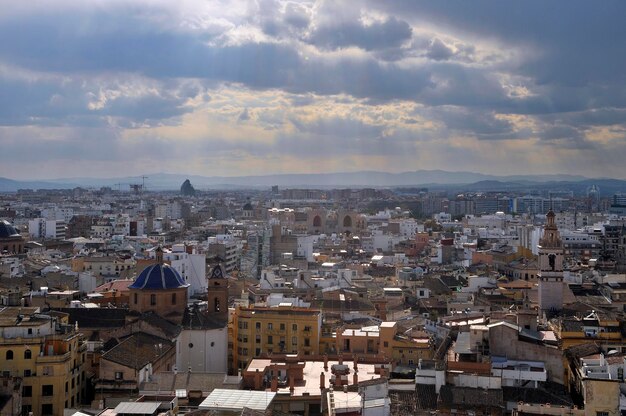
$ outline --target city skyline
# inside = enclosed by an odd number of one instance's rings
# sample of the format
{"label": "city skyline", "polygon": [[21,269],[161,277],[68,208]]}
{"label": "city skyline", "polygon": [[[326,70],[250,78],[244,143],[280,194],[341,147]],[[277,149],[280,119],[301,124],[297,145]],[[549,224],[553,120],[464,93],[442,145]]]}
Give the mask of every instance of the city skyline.
{"label": "city skyline", "polygon": [[525,174],[567,174],[601,177],[626,178],[621,162],[626,156],[626,28],[621,21],[626,4],[619,2],[448,2],[218,1],[208,2],[124,1],[92,2],[59,1],[52,5],[44,2],[1,2],[0,35],[6,40],[0,46],[0,177],[19,179],[132,176],[154,171],[207,176],[238,176],[295,173],[346,172],[368,170],[396,172],[435,169],[502,175]]}

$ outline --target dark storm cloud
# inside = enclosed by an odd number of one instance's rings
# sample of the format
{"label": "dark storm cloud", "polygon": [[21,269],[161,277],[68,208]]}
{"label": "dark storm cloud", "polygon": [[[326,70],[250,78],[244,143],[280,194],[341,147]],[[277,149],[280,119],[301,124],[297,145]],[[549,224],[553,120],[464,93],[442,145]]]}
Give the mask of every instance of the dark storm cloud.
{"label": "dark storm cloud", "polygon": [[510,121],[496,118],[493,113],[482,111],[473,111],[458,108],[456,109],[447,109],[438,111],[434,116],[439,118],[445,125],[448,129],[463,132],[461,133],[472,135],[482,139],[508,139],[514,137],[514,126]]}
{"label": "dark storm cloud", "polygon": [[337,22],[322,25],[315,30],[310,36],[309,41],[316,46],[328,49],[339,49],[354,46],[361,48],[367,51],[395,47],[399,46],[410,39],[412,35],[412,29],[408,23],[395,17],[391,17],[384,21],[367,24],[359,21]]}

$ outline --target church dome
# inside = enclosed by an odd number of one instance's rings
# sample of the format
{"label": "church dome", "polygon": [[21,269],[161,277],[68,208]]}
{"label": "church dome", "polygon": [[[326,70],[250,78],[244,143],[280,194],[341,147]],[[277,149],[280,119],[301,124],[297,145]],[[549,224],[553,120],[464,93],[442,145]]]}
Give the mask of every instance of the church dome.
{"label": "church dome", "polygon": [[0,220],[0,238],[12,238],[21,237],[20,233],[7,221],[5,220]]}
{"label": "church dome", "polygon": [[170,266],[166,264],[156,264],[148,267],[142,271],[133,284],[129,286],[129,289],[162,290],[183,288],[188,286],[178,272]]}

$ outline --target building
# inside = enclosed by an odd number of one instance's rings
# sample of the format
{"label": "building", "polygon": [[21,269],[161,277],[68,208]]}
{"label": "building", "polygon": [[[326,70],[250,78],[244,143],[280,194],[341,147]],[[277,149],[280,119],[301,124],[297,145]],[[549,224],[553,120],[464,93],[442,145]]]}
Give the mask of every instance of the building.
{"label": "building", "polygon": [[32,238],[39,239],[65,239],[66,235],[66,223],[61,220],[49,220],[42,218],[37,218],[29,221],[29,234]]}
{"label": "building", "polygon": [[229,349],[229,370],[235,372],[239,369],[245,369],[253,358],[259,357],[263,354],[295,354],[299,353],[306,356],[319,354],[321,319],[321,311],[313,309],[288,306],[266,307],[250,306],[252,307],[241,307],[235,310],[232,316],[232,336],[231,341],[232,345]]}
{"label": "building", "polygon": [[394,366],[400,365],[417,366],[419,359],[430,359],[434,355],[429,336],[416,337],[400,334],[397,322],[383,322],[378,326],[365,327],[358,329],[339,329],[335,338],[336,344],[335,350],[347,356],[369,357],[384,360],[390,360]]}
{"label": "building", "polygon": [[151,311],[164,318],[179,324],[182,320],[187,302],[187,290],[189,285],[185,282],[177,271],[169,265],[163,263],[163,253],[159,246],[156,253],[157,264],[152,265],[144,269],[137,278],[133,284],[129,286],[130,308],[131,312],[143,313]]}
{"label": "building", "polygon": [[0,219],[0,254],[5,253],[10,253],[19,254],[24,252],[24,240],[20,233],[11,225],[8,221]]}
{"label": "building", "polygon": [[136,332],[119,341],[116,345],[106,351],[100,358],[98,379],[95,386],[96,392],[96,398],[102,399],[106,397],[127,397],[138,393],[140,384],[150,379],[152,374],[164,371],[172,371],[175,365],[175,358],[176,348],[174,343],[164,338],[142,332]]}
{"label": "building", "polygon": [[562,242],[555,221],[555,214],[551,209],[546,216],[547,222],[544,228],[544,234],[540,241],[538,248],[539,253],[538,260],[539,271],[538,276],[539,283],[538,288],[538,294],[539,308],[542,312],[557,311],[562,309],[563,303],[563,269],[564,251]]}
{"label": "building", "polygon": [[0,310],[0,355],[3,377],[22,378],[21,400],[22,404],[22,414],[33,414],[50,416],[62,416],[64,408],[74,407],[84,402],[86,398],[86,375],[84,367],[86,348],[83,337],[72,325],[67,325],[67,315],[56,312],[50,315],[42,314],[37,307],[6,307]]}
{"label": "building", "polygon": [[226,373],[229,367],[228,354],[228,280],[224,277],[222,266],[218,265],[213,268],[208,280],[207,295],[207,310],[202,310],[197,307],[187,308],[183,318],[181,331],[177,345],[176,366],[180,371],[207,372],[217,372]]}

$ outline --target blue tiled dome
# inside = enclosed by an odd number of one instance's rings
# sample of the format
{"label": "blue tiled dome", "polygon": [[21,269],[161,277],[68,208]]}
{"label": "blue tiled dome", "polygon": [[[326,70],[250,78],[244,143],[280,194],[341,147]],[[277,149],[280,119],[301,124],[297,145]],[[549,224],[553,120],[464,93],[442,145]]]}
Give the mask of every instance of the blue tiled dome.
{"label": "blue tiled dome", "polygon": [[8,221],[4,220],[0,220],[0,238],[11,238],[20,237],[20,234]]}
{"label": "blue tiled dome", "polygon": [[170,266],[166,264],[155,264],[144,269],[137,278],[133,284],[128,287],[131,289],[144,289],[148,290],[173,289],[182,288],[188,286],[178,272]]}

